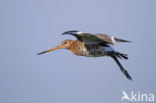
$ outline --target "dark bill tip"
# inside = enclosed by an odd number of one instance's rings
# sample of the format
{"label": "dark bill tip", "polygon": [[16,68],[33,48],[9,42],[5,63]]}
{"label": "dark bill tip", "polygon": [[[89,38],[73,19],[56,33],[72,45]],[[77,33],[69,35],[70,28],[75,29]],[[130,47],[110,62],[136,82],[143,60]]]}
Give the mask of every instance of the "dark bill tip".
{"label": "dark bill tip", "polygon": [[48,51],[44,51],[39,53],[36,55],[40,55],[46,53]]}

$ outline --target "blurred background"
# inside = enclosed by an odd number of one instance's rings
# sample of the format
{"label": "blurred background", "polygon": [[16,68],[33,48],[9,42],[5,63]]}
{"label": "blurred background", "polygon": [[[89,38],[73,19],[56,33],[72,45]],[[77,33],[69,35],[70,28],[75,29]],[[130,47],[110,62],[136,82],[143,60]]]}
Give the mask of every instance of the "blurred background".
{"label": "blurred background", "polygon": [[[3,103],[112,103],[127,102],[126,100],[121,102],[122,91],[126,91],[129,95],[131,91],[145,93],[152,93],[156,95],[156,85],[155,81],[156,75],[156,54],[156,39],[156,1],[154,0],[76,0],[1,0],[0,3],[0,67],[0,102]],[[36,54],[44,50],[52,48],[59,44],[65,39],[71,39],[75,40],[75,38],[71,36],[61,36],[61,33],[70,30],[79,30],[92,33],[105,33],[113,36],[132,41],[131,43],[118,43],[114,46],[115,50],[128,54],[130,60],[120,60],[121,63],[133,78],[133,81],[129,81],[121,72],[116,63],[110,57],[89,58],[80,56],[76,56],[67,50],[59,50],[38,56]]]}

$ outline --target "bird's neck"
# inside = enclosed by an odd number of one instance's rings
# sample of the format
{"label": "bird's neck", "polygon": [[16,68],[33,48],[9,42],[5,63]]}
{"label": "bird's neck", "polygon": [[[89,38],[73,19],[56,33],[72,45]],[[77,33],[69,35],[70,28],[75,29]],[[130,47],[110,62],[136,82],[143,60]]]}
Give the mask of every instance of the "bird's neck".
{"label": "bird's neck", "polygon": [[74,50],[77,45],[76,41],[72,41],[72,42],[69,48],[67,48],[71,51],[75,51]]}
{"label": "bird's neck", "polygon": [[82,51],[81,49],[85,48],[85,47],[84,43],[78,40],[75,41],[74,40],[69,49],[71,51],[72,51],[73,54],[80,55]]}

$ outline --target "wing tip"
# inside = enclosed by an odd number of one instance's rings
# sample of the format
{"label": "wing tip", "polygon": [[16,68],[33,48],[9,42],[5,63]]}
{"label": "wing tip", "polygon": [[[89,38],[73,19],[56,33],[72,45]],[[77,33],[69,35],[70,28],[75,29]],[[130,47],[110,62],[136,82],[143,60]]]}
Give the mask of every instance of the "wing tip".
{"label": "wing tip", "polygon": [[131,41],[121,39],[114,37],[114,40],[117,42],[125,42],[130,43]]}

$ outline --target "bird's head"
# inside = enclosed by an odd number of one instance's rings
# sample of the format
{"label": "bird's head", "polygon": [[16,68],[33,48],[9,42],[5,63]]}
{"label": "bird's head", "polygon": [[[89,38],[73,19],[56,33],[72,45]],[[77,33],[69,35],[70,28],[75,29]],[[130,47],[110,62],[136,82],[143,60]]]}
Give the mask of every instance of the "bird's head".
{"label": "bird's head", "polygon": [[43,51],[43,52],[36,54],[38,55],[46,53],[52,51],[59,49],[70,49],[70,48],[74,41],[72,40],[64,40],[61,44],[51,49]]}
{"label": "bird's head", "polygon": [[63,34],[63,35],[67,34],[71,35],[74,34],[80,34],[84,33],[84,32],[76,30],[70,30],[72,31],[67,31],[61,34]]}

